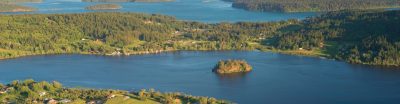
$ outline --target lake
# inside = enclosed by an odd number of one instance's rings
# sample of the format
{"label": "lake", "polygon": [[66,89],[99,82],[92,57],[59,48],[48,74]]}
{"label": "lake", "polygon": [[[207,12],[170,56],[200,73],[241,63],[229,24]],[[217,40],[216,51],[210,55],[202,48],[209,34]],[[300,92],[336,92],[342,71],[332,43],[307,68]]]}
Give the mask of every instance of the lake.
{"label": "lake", "polygon": [[[66,87],[108,88],[130,90],[137,90],[143,88],[153,88],[163,91],[178,91],[194,95],[215,97],[230,100],[242,104],[356,104],[399,104],[400,94],[400,70],[395,70],[376,67],[371,67],[360,65],[353,65],[343,62],[325,59],[300,56],[296,56],[273,53],[252,51],[182,51],[157,54],[128,56],[124,57],[114,57],[90,55],[60,55],[32,56],[0,61],[0,83],[9,83],[11,80],[32,78],[36,80],[45,80],[49,81],[56,80],[62,82]],[[221,59],[244,59],[253,66],[254,70],[250,73],[237,75],[221,76],[216,74],[211,71],[215,64]]]}
{"label": "lake", "polygon": [[86,2],[80,2],[80,0],[46,0],[42,3],[26,3],[21,5],[29,6],[38,8],[38,11],[34,12],[6,13],[9,14],[47,14],[70,13],[97,12],[133,12],[148,13],[161,14],[168,15],[176,17],[181,20],[197,21],[202,22],[212,23],[221,22],[228,22],[249,21],[254,22],[277,21],[291,19],[303,19],[307,17],[318,15],[318,13],[309,12],[307,13],[289,13],[267,12],[253,12],[237,9],[231,7],[232,3],[219,0],[176,0],[176,2],[154,3],[136,3],[132,2],[128,3],[115,3],[120,5],[124,7],[120,10],[102,11],[97,11],[85,10],[84,8],[91,5],[99,4],[100,3]]}
{"label": "lake", "polygon": [[[181,51],[158,54],[140,55],[121,57],[111,57],[91,55],[50,55],[25,57],[0,61],[0,83],[8,83],[14,80],[21,80],[31,78],[36,80],[59,81],[69,87],[106,88],[129,90],[136,90],[144,88],[154,88],[162,91],[173,92],[177,91],[199,96],[207,96],[230,100],[242,104],[400,104],[400,70],[359,65],[354,65],[343,62],[318,58],[252,51]],[[253,12],[232,8],[231,3],[218,0],[179,0],[175,2],[161,3],[117,3],[125,7],[120,10],[102,11],[92,11],[83,9],[87,6],[100,3],[78,2],[81,0],[46,0],[42,3],[27,3],[21,4],[38,8],[37,12],[10,13],[3,14],[50,14],[96,12],[133,12],[161,14],[174,16],[181,20],[205,22],[209,23],[246,21],[253,22],[279,21],[290,19],[303,19],[320,13],[288,13],[264,12]],[[255,68],[251,73],[223,76],[210,72],[218,61],[225,59],[244,59]]]}

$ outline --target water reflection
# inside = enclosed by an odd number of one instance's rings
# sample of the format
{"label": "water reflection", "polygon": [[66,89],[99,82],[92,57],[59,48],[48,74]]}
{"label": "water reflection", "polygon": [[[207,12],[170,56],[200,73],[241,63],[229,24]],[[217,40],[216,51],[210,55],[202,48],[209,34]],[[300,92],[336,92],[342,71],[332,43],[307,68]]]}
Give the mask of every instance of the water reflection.
{"label": "water reflection", "polygon": [[246,81],[248,74],[252,73],[250,72],[247,72],[243,73],[238,73],[222,74],[214,74],[218,77],[216,77],[221,85],[237,85],[238,83],[242,83]]}
{"label": "water reflection", "polygon": [[[145,88],[152,88],[163,91],[172,92],[177,91],[202,96],[210,96],[223,99],[232,100],[240,104],[315,104],[329,104],[333,102],[343,104],[374,104],[378,103],[391,104],[397,104],[400,97],[400,70],[390,70],[367,66],[348,64],[344,62],[314,58],[250,51],[219,51],[215,52],[203,51],[199,52],[191,51],[181,52],[171,52],[159,54],[141,55],[135,55],[127,57],[109,57],[90,55],[56,55],[24,57],[15,59],[0,61],[0,82],[5,83],[18,79],[20,80],[31,78],[38,80],[45,80],[49,81],[56,80],[62,82],[65,86],[70,87],[80,86],[91,88],[102,88],[125,89],[127,90]],[[244,59],[253,66],[254,70],[248,73],[239,73],[223,75],[216,74],[211,71],[215,64],[220,60],[226,59]]]}

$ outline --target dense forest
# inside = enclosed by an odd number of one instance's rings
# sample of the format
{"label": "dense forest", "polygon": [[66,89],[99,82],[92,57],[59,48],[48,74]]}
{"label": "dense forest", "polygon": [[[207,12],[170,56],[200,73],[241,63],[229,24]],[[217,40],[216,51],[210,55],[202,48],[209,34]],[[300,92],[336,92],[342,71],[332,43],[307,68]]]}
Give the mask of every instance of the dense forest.
{"label": "dense forest", "polygon": [[172,17],[160,15],[152,15],[128,13],[85,13],[81,14],[38,14],[16,15],[0,15],[0,57],[5,58],[10,58],[20,56],[40,54],[74,53],[89,54],[108,54],[112,55],[127,54],[156,53],[161,51],[184,50],[237,50],[256,49],[253,46],[263,39],[263,37],[270,36],[281,27],[289,24],[289,22],[253,23],[244,23],[246,22],[232,24],[228,23],[211,24],[207,24],[195,22],[188,22],[178,21]]}
{"label": "dense forest", "polygon": [[274,42],[272,42],[276,48],[290,50],[296,50],[300,49],[307,50],[317,50],[322,49],[333,58],[344,60],[353,63],[358,63],[374,65],[400,66],[400,36],[399,38],[400,31],[399,27],[400,23],[400,11],[390,11],[376,10],[374,11],[347,11],[331,12],[316,18],[312,18],[305,20],[299,26],[290,26],[293,30],[276,37]]}
{"label": "dense forest", "polygon": [[232,6],[236,8],[240,8],[253,11],[282,12],[301,12],[322,11],[335,11],[349,9],[368,9],[389,8],[396,8],[400,7],[400,1],[398,0],[223,0],[226,1],[233,1],[233,5]]}
{"label": "dense forest", "polygon": [[208,97],[203,97],[187,95],[180,93],[162,93],[153,89],[148,90],[144,89],[139,91],[129,91],[116,90],[94,89],[64,88],[62,84],[56,81],[50,82],[45,81],[37,82],[31,79],[20,81],[16,80],[6,85],[0,84],[0,103],[11,104],[76,104],[139,104],[202,104],[230,104],[231,102]]}
{"label": "dense forest", "polygon": [[400,11],[368,10],[370,11],[344,11],[330,12],[320,16],[303,20],[291,20],[275,22],[255,23],[246,22],[206,24],[197,22],[179,21],[172,17],[154,14],[154,15],[130,13],[93,13],[71,14],[37,14],[15,15],[0,15],[0,58],[10,58],[29,55],[74,53],[85,54],[122,55],[157,53],[165,51],[188,50],[252,50],[256,49],[263,50],[297,54],[320,56],[344,60],[353,63],[358,63],[374,65],[400,66],[399,39],[396,35],[400,33],[398,27],[399,23]]}

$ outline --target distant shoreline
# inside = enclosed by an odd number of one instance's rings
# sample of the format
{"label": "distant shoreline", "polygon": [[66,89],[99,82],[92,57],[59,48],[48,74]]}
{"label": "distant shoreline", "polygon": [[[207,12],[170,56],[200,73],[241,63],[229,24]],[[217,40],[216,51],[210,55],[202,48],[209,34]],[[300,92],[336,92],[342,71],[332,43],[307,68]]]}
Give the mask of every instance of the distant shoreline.
{"label": "distant shoreline", "polygon": [[[391,26],[397,24],[397,18],[387,16],[399,15],[400,11],[396,11],[374,10],[375,11],[348,11],[330,12],[321,16],[311,18],[304,20],[291,20],[276,22],[248,22],[208,24],[197,22],[180,21],[173,17],[163,15],[134,13],[109,13],[111,12],[99,13],[51,14],[8,15],[1,15],[9,24],[0,22],[0,25],[16,30],[19,30],[23,32],[11,31],[3,31],[0,36],[5,37],[6,41],[0,42],[1,47],[7,47],[0,50],[0,56],[3,58],[12,58],[31,55],[54,54],[74,53],[81,54],[92,54],[116,56],[121,55],[127,55],[161,53],[167,51],[192,50],[258,50],[289,54],[329,58],[356,64],[361,64],[381,66],[400,66],[395,60],[400,57],[385,57],[390,55],[395,56],[397,51],[394,47],[394,43],[382,35],[377,38],[367,38],[371,31],[375,33],[377,31],[392,35],[390,31],[395,32],[394,28],[382,28],[386,30],[369,29],[369,31],[344,24],[339,24],[333,28],[324,21],[330,21],[334,23],[348,20],[352,16],[365,16],[362,18],[357,18],[356,25],[362,24],[366,18],[372,18],[368,21],[381,21],[386,22]],[[371,41],[378,41],[370,39],[379,39],[382,41],[388,42],[388,46],[380,45],[378,47],[390,47],[392,53],[385,53],[375,54],[372,52],[385,52],[377,48],[371,48],[364,42]],[[361,43],[350,43],[344,39],[336,37],[338,34],[346,36],[347,38],[365,41],[349,41]],[[367,32],[363,34],[356,34],[357,36],[342,33],[344,30],[356,33]],[[370,26],[382,26],[382,24],[370,24]],[[36,35],[32,35],[30,31],[36,31]],[[62,34],[60,36],[52,34],[53,32]],[[367,58],[373,58],[376,60],[363,60]],[[67,34],[78,34],[72,37]],[[343,42],[347,43],[352,46],[346,46]],[[377,18],[378,15],[386,19]],[[369,53],[375,55],[367,57]],[[8,35],[10,34],[20,34],[18,35]],[[318,29],[314,26],[320,26]],[[21,23],[24,27],[20,27]]]}
{"label": "distant shoreline", "polygon": [[400,8],[400,2],[396,2],[387,0],[364,0],[366,1],[349,0],[344,2],[342,1],[338,1],[320,0],[319,2],[315,2],[311,0],[294,1],[292,0],[237,0],[223,0],[221,1],[232,2],[232,7],[235,8],[242,9],[250,11],[269,12],[285,12],[289,13],[308,12],[327,12],[331,11],[350,10],[364,10],[379,9],[396,8]]}
{"label": "distant shoreline", "polygon": [[110,3],[115,2],[146,2],[150,3],[163,2],[173,2],[176,0],[80,0],[83,2],[112,2]]}

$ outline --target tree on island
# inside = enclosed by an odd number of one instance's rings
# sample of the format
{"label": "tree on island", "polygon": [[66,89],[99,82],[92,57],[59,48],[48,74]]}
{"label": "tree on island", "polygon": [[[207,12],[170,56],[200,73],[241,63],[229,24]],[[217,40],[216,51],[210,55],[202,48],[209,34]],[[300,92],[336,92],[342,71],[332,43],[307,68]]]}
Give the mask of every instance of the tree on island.
{"label": "tree on island", "polygon": [[248,72],[252,70],[252,68],[246,61],[242,60],[223,60],[219,61],[217,65],[214,67],[213,72],[215,72],[219,74],[237,73],[244,72]]}

